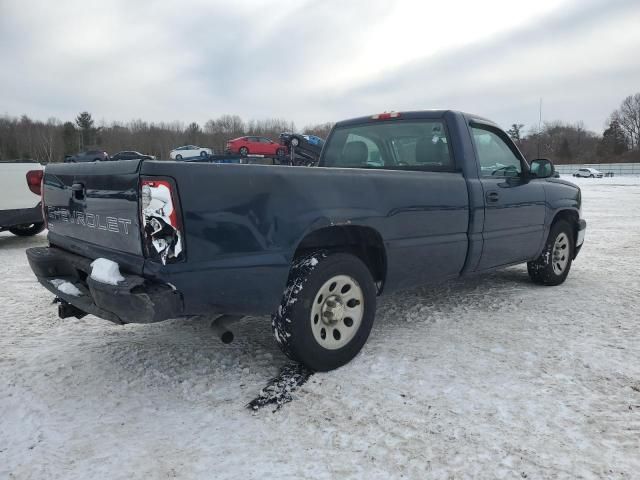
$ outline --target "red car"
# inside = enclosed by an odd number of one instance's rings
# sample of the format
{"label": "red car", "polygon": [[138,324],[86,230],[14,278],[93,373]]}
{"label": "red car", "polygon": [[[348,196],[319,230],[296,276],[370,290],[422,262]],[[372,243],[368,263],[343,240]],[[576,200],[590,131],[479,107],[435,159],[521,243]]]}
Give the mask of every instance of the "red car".
{"label": "red car", "polygon": [[275,156],[284,156],[286,153],[286,147],[267,138],[255,136],[246,136],[230,140],[226,143],[226,151],[229,153],[237,153],[244,156],[249,154]]}

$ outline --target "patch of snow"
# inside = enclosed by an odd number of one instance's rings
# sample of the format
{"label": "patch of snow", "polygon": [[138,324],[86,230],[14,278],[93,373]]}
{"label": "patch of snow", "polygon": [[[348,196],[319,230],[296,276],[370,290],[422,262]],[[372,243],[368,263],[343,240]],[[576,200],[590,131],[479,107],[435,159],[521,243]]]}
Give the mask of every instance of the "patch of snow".
{"label": "patch of snow", "polygon": [[72,283],[61,279],[53,279],[49,281],[53,285],[60,291],[63,293],[74,296],[81,296],[82,292]]}
{"label": "patch of snow", "polygon": [[182,318],[153,324],[117,326],[94,317],[59,319],[50,293],[40,286],[29,268],[23,249],[47,244],[46,234],[23,238],[0,232],[1,295],[0,326],[0,478],[144,479],[149,478],[229,479],[286,478],[444,479],[449,478],[515,479],[633,479],[639,477],[640,387],[640,275],[640,178],[580,179],[588,237],[564,284],[551,288],[532,284],[523,265],[485,274],[382,296],[368,344],[351,363],[335,371],[315,374],[292,394],[293,400],[272,414],[277,402],[255,412],[244,408],[288,361],[272,339],[268,318],[248,318],[234,325],[235,342],[226,346],[214,337],[208,321]]}
{"label": "patch of snow", "polygon": [[119,266],[117,263],[105,258],[98,258],[91,263],[92,270],[91,275],[92,279],[100,282],[112,285],[116,285],[120,282],[125,280],[119,270]]}

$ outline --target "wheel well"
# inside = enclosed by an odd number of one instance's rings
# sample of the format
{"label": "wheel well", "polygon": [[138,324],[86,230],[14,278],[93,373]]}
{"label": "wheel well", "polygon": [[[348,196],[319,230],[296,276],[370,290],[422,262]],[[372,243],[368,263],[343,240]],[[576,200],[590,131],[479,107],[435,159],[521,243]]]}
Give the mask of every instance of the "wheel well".
{"label": "wheel well", "polygon": [[574,241],[577,237],[579,225],[579,214],[574,210],[560,210],[555,216],[553,220],[552,225],[556,223],[556,222],[560,220],[564,220],[568,222],[573,227]]}
{"label": "wheel well", "polygon": [[343,226],[334,226],[322,228],[309,233],[301,242],[296,250],[294,258],[319,249],[326,249],[332,251],[339,251],[351,253],[359,257],[368,267],[380,292],[386,277],[386,254],[382,238],[376,230],[370,227],[347,225]]}

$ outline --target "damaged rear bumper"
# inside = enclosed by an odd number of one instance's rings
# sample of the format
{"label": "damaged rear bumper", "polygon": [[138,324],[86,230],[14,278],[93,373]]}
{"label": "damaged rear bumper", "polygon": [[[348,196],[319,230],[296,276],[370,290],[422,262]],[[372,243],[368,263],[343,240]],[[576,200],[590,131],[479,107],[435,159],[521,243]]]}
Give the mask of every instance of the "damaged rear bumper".
{"label": "damaged rear bumper", "polygon": [[[183,315],[184,309],[182,295],[170,285],[151,281],[139,275],[122,274],[125,280],[115,285],[102,283],[91,278],[91,259],[70,253],[55,247],[38,247],[26,249],[26,253],[31,268],[43,286],[65,302],[69,303],[83,312],[89,313],[116,323],[151,323]],[[61,280],[71,283],[81,293],[75,295],[63,292],[59,288],[61,282],[51,280]]]}

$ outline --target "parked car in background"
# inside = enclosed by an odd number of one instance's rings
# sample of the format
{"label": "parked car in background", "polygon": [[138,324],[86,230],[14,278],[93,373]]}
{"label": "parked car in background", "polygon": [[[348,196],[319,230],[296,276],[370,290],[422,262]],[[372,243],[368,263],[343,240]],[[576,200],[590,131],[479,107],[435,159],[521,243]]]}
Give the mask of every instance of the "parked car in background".
{"label": "parked car in background", "polygon": [[573,174],[574,177],[593,178],[601,178],[605,175],[604,174],[596,169],[592,168],[582,168]]}
{"label": "parked car in background", "polygon": [[156,158],[155,156],[143,154],[139,152],[135,151],[121,151],[110,157],[111,161],[122,160],[132,160],[136,159],[149,160],[155,160]]}
{"label": "parked car in background", "polygon": [[90,150],[83,152],[79,153],[70,156],[66,156],[64,161],[67,163],[95,162],[98,161],[106,161],[111,160],[107,152],[99,150]]}
{"label": "parked car in background", "polygon": [[41,185],[43,174],[43,168],[39,163],[23,162],[0,162],[0,177],[2,181],[2,188],[0,188],[0,231],[8,230],[16,236],[31,236],[41,232],[44,228],[44,223],[40,201]]}
{"label": "parked car in background", "polygon": [[205,157],[215,154],[211,148],[202,147],[194,145],[187,145],[176,148],[170,151],[170,158],[178,161],[186,158],[199,157]]}
{"label": "parked car in background", "polygon": [[229,140],[226,145],[226,152],[232,154],[236,153],[245,156],[251,154],[257,155],[278,156],[284,156],[286,153],[286,148],[270,139],[265,137],[253,136],[245,136]]}
{"label": "parked car in background", "polygon": [[294,164],[311,165],[317,163],[321,152],[325,142],[322,138],[313,135],[290,133],[292,132],[284,132],[280,134],[280,143],[288,147],[290,151],[293,148],[295,155]]}

